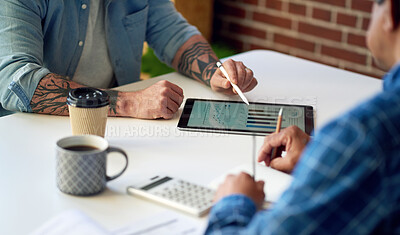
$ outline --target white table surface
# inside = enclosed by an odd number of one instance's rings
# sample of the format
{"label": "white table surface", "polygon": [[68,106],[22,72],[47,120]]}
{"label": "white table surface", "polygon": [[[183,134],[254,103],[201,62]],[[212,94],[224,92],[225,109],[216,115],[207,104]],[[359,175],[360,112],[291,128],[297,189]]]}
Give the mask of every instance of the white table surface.
{"label": "white table surface", "polygon": [[[127,171],[119,178],[108,183],[108,188],[101,194],[89,197],[79,197],[63,194],[57,189],[55,181],[55,144],[57,140],[71,134],[70,126],[68,117],[20,113],[0,118],[0,184],[1,188],[0,199],[0,234],[27,234],[64,210],[75,208],[81,210],[106,228],[112,230],[128,224],[138,219],[148,217],[163,211],[165,207],[129,196],[125,192],[126,188],[134,179],[161,172],[201,184],[206,185],[221,174],[238,165],[251,162],[251,138],[244,136],[180,132],[176,128],[181,109],[172,120],[141,120],[125,118],[109,118],[106,137],[111,145],[122,148],[128,153],[130,162]],[[251,92],[246,94],[249,100],[255,102],[269,102],[312,105],[316,110],[316,128],[319,128],[333,118],[354,106],[361,101],[381,90],[380,80],[274,52],[262,50],[257,50],[236,55],[231,58],[242,61],[253,70],[260,84]],[[121,90],[139,90],[165,78],[183,88],[185,97],[238,100],[238,97],[230,97],[213,92],[207,87],[176,73],[172,73],[160,77],[120,87]],[[110,174],[119,171],[125,161],[116,154],[109,157],[108,165]],[[261,146],[263,138],[258,137],[257,145]],[[199,220],[206,224],[206,217]]]}

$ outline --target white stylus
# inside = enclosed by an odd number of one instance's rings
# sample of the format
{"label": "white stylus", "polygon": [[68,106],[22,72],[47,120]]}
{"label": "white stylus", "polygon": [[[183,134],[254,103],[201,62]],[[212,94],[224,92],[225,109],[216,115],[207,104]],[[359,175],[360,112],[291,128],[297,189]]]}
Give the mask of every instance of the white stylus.
{"label": "white stylus", "polygon": [[222,65],[222,63],[221,62],[217,62],[216,65],[222,72],[224,75],[228,80],[231,84],[234,89],[238,94],[243,101],[248,105],[249,105],[249,103],[247,99],[237,85],[233,83],[232,82],[228,74]]}

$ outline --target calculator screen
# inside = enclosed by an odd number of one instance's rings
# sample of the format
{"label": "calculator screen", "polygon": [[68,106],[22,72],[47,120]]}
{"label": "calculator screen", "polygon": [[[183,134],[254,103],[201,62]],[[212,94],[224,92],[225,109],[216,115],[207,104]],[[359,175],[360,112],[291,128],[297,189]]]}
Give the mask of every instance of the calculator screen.
{"label": "calculator screen", "polygon": [[170,180],[171,180],[173,179],[169,177],[165,177],[157,181],[147,185],[141,188],[143,190],[148,190],[153,188],[166,182]]}

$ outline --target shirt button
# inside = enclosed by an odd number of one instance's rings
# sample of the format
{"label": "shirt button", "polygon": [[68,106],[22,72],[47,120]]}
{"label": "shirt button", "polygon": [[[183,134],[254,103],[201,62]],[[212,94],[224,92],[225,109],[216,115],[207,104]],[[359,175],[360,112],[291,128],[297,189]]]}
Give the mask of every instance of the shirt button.
{"label": "shirt button", "polygon": [[86,4],[82,4],[81,7],[84,11],[87,7],[87,5]]}
{"label": "shirt button", "polygon": [[78,44],[79,46],[83,46],[83,41],[79,41]]}

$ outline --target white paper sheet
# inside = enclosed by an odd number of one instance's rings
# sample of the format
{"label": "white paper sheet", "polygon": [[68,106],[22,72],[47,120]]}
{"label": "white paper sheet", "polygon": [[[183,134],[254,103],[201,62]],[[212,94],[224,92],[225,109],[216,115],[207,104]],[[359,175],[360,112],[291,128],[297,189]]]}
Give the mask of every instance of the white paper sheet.
{"label": "white paper sheet", "polygon": [[[265,182],[264,189],[265,197],[265,201],[270,202],[276,202],[292,181],[292,176],[289,175],[266,166],[265,165],[257,164],[256,167],[256,180],[262,180]],[[224,182],[225,179],[228,174],[232,174],[236,175],[241,172],[245,172],[251,175],[253,174],[252,165],[250,164],[245,164],[234,168],[223,174],[219,177],[212,181],[209,185],[210,188],[217,189],[220,184]]]}
{"label": "white paper sheet", "polygon": [[30,235],[89,235],[87,234],[96,235],[111,235],[111,233],[106,230],[86,215],[80,211],[76,210],[70,210],[62,213],[53,218],[37,229]]}
{"label": "white paper sheet", "polygon": [[181,214],[179,214],[173,211],[166,211],[153,216],[140,220],[136,221],[129,225],[119,229],[113,231],[113,234],[118,235],[158,235],[162,234],[177,235],[199,235],[204,233],[205,228],[205,224],[202,222]]}

